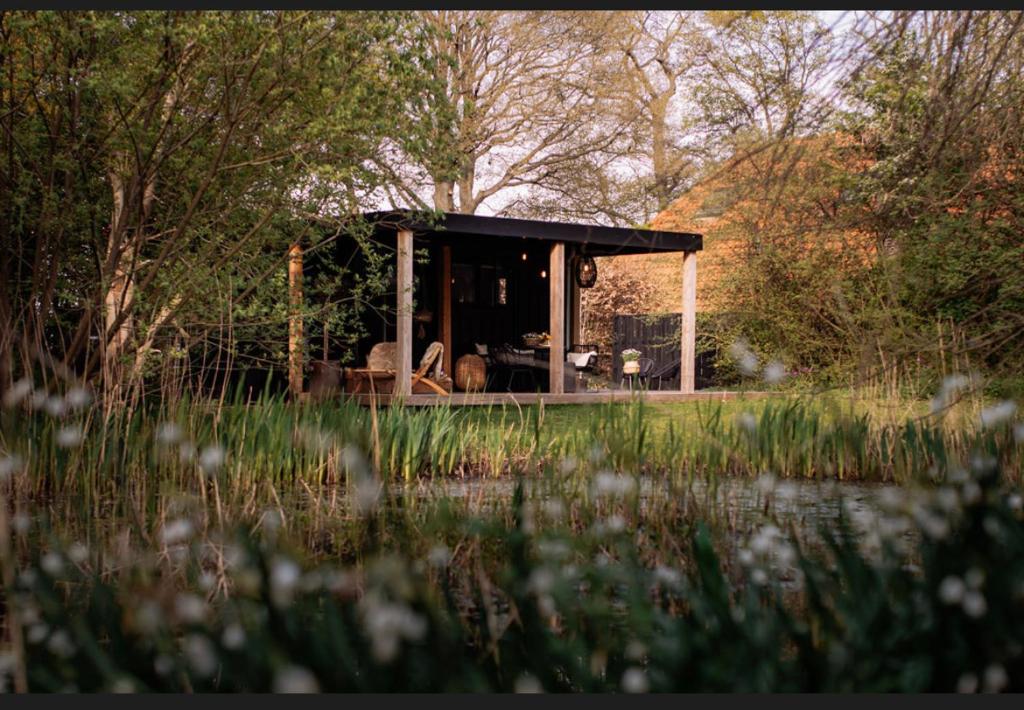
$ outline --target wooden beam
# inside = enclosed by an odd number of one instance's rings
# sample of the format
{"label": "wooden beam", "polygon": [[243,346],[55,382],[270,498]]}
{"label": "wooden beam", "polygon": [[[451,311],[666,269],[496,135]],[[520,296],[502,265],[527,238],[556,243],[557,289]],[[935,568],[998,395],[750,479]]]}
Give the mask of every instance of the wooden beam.
{"label": "wooden beam", "polygon": [[550,296],[549,321],[550,344],[549,357],[549,393],[561,395],[564,391],[564,381],[563,377],[565,353],[565,244],[561,242],[553,243],[550,250],[549,281]]}
{"label": "wooden beam", "polygon": [[397,235],[397,253],[396,324],[396,376],[393,393],[399,398],[411,395],[412,353],[413,334],[412,321],[413,277],[413,233],[408,230],[398,230]]}
{"label": "wooden beam", "polygon": [[442,368],[446,374],[452,375],[452,318],[451,247],[445,244],[442,248],[442,253],[439,294],[440,294],[439,315],[440,332],[439,339],[444,347]]}
{"label": "wooden beam", "polygon": [[289,391],[293,401],[297,401],[303,392],[303,322],[301,314],[303,303],[303,252],[301,246],[297,243],[293,243],[289,249],[288,256],[289,291]]}
{"label": "wooden beam", "polygon": [[682,299],[680,391],[686,393],[691,393],[695,391],[695,367],[696,353],[695,349],[696,331],[697,256],[697,252],[692,251],[683,253],[682,276]]}

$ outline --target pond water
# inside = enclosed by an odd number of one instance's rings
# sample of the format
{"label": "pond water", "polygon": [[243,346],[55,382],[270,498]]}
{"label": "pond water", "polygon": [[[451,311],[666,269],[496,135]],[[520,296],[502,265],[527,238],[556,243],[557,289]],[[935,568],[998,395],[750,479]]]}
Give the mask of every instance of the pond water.
{"label": "pond water", "polygon": [[[768,479],[724,478],[710,483],[703,479],[694,479],[685,489],[664,480],[645,478],[640,481],[640,503],[642,507],[667,497],[676,497],[684,507],[699,515],[712,511],[717,515],[742,523],[757,524],[769,518],[786,527],[792,525],[799,533],[814,533],[823,526],[833,526],[843,513],[855,520],[877,513],[880,494],[887,489],[900,489],[894,485],[858,483],[842,483],[807,480],[789,480],[773,482]],[[425,481],[395,487],[394,492],[409,494],[422,499],[433,500],[448,498],[466,503],[470,509],[483,509],[511,500],[516,486],[514,479],[496,479],[450,480]],[[532,497],[547,498],[550,490],[544,481],[526,481],[527,493]]]}

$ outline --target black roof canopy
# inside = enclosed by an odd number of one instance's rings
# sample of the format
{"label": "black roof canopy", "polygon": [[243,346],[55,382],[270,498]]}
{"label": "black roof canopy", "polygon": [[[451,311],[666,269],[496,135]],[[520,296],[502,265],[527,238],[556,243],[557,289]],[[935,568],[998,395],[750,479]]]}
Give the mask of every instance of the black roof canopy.
{"label": "black roof canopy", "polygon": [[376,225],[377,232],[392,232],[401,229],[412,230],[416,236],[441,235],[456,237],[475,237],[520,238],[585,245],[587,252],[596,255],[634,254],[667,251],[700,251],[703,246],[703,237],[699,234],[610,227],[584,224],[485,216],[446,212],[436,213],[403,210],[399,211],[365,213],[363,217]]}

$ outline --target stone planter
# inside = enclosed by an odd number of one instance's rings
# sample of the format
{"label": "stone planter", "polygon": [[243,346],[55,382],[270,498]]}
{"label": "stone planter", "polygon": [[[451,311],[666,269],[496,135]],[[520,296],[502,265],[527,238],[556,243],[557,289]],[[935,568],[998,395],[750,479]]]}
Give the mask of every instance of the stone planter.
{"label": "stone planter", "polygon": [[622,371],[624,375],[630,375],[639,373],[640,368],[639,363],[636,359],[631,361],[624,361]]}

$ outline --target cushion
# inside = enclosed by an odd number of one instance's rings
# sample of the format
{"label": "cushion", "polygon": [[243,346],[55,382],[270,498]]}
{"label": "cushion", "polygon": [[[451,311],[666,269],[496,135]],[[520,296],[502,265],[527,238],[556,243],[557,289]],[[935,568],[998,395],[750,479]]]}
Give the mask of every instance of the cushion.
{"label": "cushion", "polygon": [[569,353],[567,356],[567,361],[572,361],[577,369],[582,369],[586,367],[591,357],[592,356],[596,356],[596,351],[589,351],[585,353]]}
{"label": "cushion", "polygon": [[488,356],[488,345],[486,344],[474,343],[476,354],[480,356]]}

